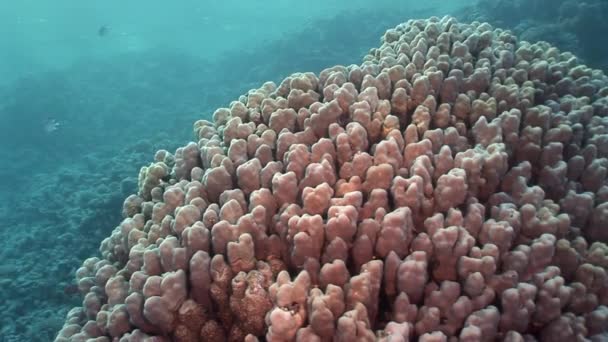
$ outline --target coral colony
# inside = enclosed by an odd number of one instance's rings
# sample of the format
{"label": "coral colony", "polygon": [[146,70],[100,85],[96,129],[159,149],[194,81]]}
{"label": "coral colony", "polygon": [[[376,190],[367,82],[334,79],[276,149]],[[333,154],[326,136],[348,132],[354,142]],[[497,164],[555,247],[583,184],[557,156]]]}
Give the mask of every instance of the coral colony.
{"label": "coral colony", "polygon": [[578,64],[575,57],[545,43],[519,42],[511,33],[483,23],[463,24],[450,17],[410,21],[386,32],[379,48],[372,49],[360,65],[336,66],[318,73],[296,73],[277,86],[269,82],[214,112],[213,121],[200,120],[193,125],[198,142],[192,142],[174,152],[158,151],[152,164],[141,169],[138,192],[124,201],[124,220],[100,246],[101,258],[88,258],[75,275],[84,298],[82,306],[70,311],[56,341],[498,341],[605,341],[608,336],[608,109],[608,78],[600,71]]}

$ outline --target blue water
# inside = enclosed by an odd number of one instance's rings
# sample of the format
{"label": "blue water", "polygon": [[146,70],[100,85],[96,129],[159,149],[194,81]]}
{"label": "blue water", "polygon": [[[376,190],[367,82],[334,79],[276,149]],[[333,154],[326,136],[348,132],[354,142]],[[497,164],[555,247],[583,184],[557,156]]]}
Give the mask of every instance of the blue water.
{"label": "blue water", "polygon": [[[226,106],[240,95],[266,81],[280,82],[283,77],[298,71],[318,72],[331,65],[359,63],[366,52],[376,45],[385,30],[409,19],[450,14],[466,18],[472,10],[463,10],[470,1],[426,1],[364,0],[250,1],[235,0],[213,1],[184,0],[171,2],[155,0],[108,1],[22,0],[0,3],[0,158],[0,274],[0,341],[51,341],[61,327],[68,309],[81,304],[82,299],[72,291],[75,271],[86,258],[97,254],[99,244],[122,219],[121,209],[124,198],[137,191],[137,178],[140,167],[148,164],[157,150],[162,148],[172,151],[191,139],[193,121],[210,118],[215,108]],[[599,68],[608,65],[601,57],[594,55],[587,59]],[[574,49],[587,43],[563,40],[565,49]],[[523,30],[519,23],[503,19],[503,24],[515,30]],[[481,13],[489,20],[499,21],[500,13]],[[108,31],[101,36],[98,31],[104,25]]]}

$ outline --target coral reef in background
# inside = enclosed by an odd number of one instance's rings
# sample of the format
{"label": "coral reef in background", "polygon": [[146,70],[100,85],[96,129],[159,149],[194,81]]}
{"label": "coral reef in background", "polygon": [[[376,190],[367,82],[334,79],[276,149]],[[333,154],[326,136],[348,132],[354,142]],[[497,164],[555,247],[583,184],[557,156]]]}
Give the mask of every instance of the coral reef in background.
{"label": "coral reef in background", "polygon": [[84,298],[82,306],[72,309],[55,341],[219,341],[228,340],[309,341],[398,340],[445,341],[456,336],[460,341],[605,340],[608,323],[608,201],[608,144],[608,77],[577,62],[577,58],[546,43],[519,43],[514,35],[485,23],[463,24],[447,17],[410,21],[386,32],[379,48],[371,50],[361,65],[337,66],[314,73],[294,73],[279,84],[267,83],[214,112],[213,121],[199,120],[194,125],[197,140],[177,149],[174,154],[159,149],[150,165],[140,170],[137,195],[127,197],[123,206],[124,220],[100,246],[102,257],[87,259],[76,275]]}
{"label": "coral reef in background", "polygon": [[588,0],[583,2],[574,0],[479,0],[465,16],[466,20],[473,20],[486,21],[492,24],[506,28],[511,28],[520,39],[533,42],[544,40],[557,46],[562,50],[574,52],[587,63],[594,67],[608,70],[608,63],[605,58],[608,53],[608,45],[603,33],[608,31],[608,23],[605,19],[608,15],[608,2],[601,0]]}
{"label": "coral reef in background", "polygon": [[[0,258],[6,261],[0,268],[0,298],[3,304],[4,314],[0,320],[0,342],[27,341],[51,341],[63,323],[56,315],[61,312],[66,312],[81,301],[74,286],[73,274],[76,265],[80,264],[109,232],[108,227],[112,227],[121,219],[120,208],[125,197],[137,190],[137,166],[148,161],[149,149],[172,144],[161,135],[133,146],[124,146],[109,153],[91,151],[68,163],[54,164],[52,171],[47,171],[42,161],[37,165],[29,165],[30,158],[22,158],[22,166],[13,161],[5,170],[7,175],[0,180],[0,216],[2,220]],[[23,179],[9,185],[12,169],[19,167],[31,170],[22,174]],[[130,173],[134,177],[123,179],[124,175]]]}

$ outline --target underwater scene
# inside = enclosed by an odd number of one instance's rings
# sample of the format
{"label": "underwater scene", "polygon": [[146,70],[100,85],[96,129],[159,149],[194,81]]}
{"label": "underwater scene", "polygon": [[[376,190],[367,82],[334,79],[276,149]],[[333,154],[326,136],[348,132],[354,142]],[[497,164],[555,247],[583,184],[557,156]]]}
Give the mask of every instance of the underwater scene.
{"label": "underwater scene", "polygon": [[608,341],[608,20],[608,0],[416,0],[120,1],[21,0],[0,2],[0,222],[0,342],[23,342],[370,341],[482,342],[489,341]]}

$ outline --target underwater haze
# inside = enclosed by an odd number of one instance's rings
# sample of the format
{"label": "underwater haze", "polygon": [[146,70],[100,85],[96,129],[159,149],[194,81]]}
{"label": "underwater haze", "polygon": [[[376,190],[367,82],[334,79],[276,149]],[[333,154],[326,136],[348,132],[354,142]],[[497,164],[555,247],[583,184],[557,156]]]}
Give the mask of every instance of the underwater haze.
{"label": "underwater haze", "polygon": [[[170,220],[178,215],[175,207],[156,223],[149,216],[164,215],[159,207],[170,200],[172,185],[196,181],[190,175],[200,169],[201,208],[214,208],[215,221],[224,216],[226,198],[211,199],[215,183],[208,185],[201,174],[216,168],[225,169],[229,181],[239,185],[237,160],[217,161],[222,153],[231,156],[228,123],[234,112],[258,98],[280,97],[282,81],[294,73],[314,73],[337,88],[348,81],[336,65],[351,68],[366,61],[370,75],[391,63],[403,63],[403,74],[412,79],[423,68],[439,68],[433,64],[417,63],[412,52],[406,63],[377,48],[397,32],[408,39],[400,30],[386,31],[411,19],[455,17],[460,23],[487,22],[531,42],[544,41],[577,57],[567,63],[591,67],[580,72],[595,86],[608,69],[608,24],[602,19],[608,16],[607,1],[539,0],[522,1],[362,0],[175,1],[143,0],[119,1],[23,0],[0,2],[0,19],[3,29],[0,38],[0,258],[4,261],[0,266],[0,342],[33,341],[113,341],[144,341],[144,337],[161,336],[147,341],[196,341],[178,337],[176,308],[168,321],[137,318],[124,302],[137,281],[131,266],[143,274],[144,248],[158,252],[161,239],[133,247],[141,236],[124,233],[135,216],[147,219],[147,225],[132,229],[147,233],[166,222],[165,240],[178,245],[185,239]],[[270,120],[272,114],[251,108],[235,133],[243,144],[278,136],[281,130],[265,135],[261,131],[304,125],[305,119],[294,114],[329,96],[317,79],[305,90],[315,101],[294,107],[288,92],[274,105],[295,108],[291,124]],[[602,208],[607,182],[602,178],[596,187],[572,186],[578,192],[596,192],[592,208]],[[608,91],[582,86],[580,80],[563,89],[583,89],[574,95],[591,99],[608,95]],[[208,328],[242,337],[244,329],[215,316],[226,326]],[[353,117],[343,115],[332,118],[336,132],[354,132],[346,128]],[[459,118],[451,116],[452,133],[473,130],[473,123],[455,123]],[[584,138],[599,146],[594,152],[599,161],[606,152],[606,139]],[[206,144],[188,161],[186,149],[190,141]],[[410,106],[395,123],[398,127],[410,122],[415,108]],[[248,215],[248,190],[241,204],[236,216]],[[572,234],[605,244],[606,235]],[[283,161],[273,140],[268,157]],[[375,331],[385,329],[384,319],[379,308]],[[271,340],[266,324],[255,336]],[[265,152],[254,149],[246,154],[263,160]],[[305,267],[300,265],[289,270],[293,279]],[[353,273],[361,269],[348,260],[345,266]],[[180,179],[180,165],[193,163]],[[409,92],[414,88],[405,78],[400,84]],[[511,110],[497,100],[494,109]],[[387,132],[390,120],[375,128]],[[464,210],[464,201],[449,208]],[[415,42],[408,49],[432,44]],[[284,257],[290,253],[289,247],[280,247]],[[166,170],[153,169],[161,160]],[[372,200],[371,190],[360,199]],[[387,76],[389,88],[398,83]],[[195,221],[203,222],[203,213],[202,209]],[[384,204],[388,208],[397,202],[392,199]],[[172,256],[172,263],[179,264],[179,256]],[[411,341],[422,335],[412,332]],[[279,213],[271,220],[284,220]],[[608,167],[602,160],[596,168]],[[462,61],[450,64],[455,70]],[[540,171],[530,178],[537,181]],[[439,97],[439,91],[427,95]],[[293,267],[288,260],[283,267]]]}
{"label": "underwater haze", "polygon": [[[79,60],[109,58],[120,54],[141,52],[154,48],[164,48],[168,50],[183,50],[193,55],[214,59],[228,49],[238,47],[249,49],[282,36],[304,24],[309,18],[322,18],[335,12],[338,6],[322,5],[321,1],[305,3],[278,1],[265,7],[255,3],[234,0],[218,2],[185,1],[179,6],[160,1],[132,1],[121,3],[113,1],[91,2],[43,2],[32,0],[25,0],[16,4],[2,3],[0,18],[7,29],[1,46],[3,53],[2,82],[11,81],[26,74],[68,67]],[[101,41],[96,33],[101,26],[106,26],[107,33]],[[355,1],[353,7],[362,4]]]}

